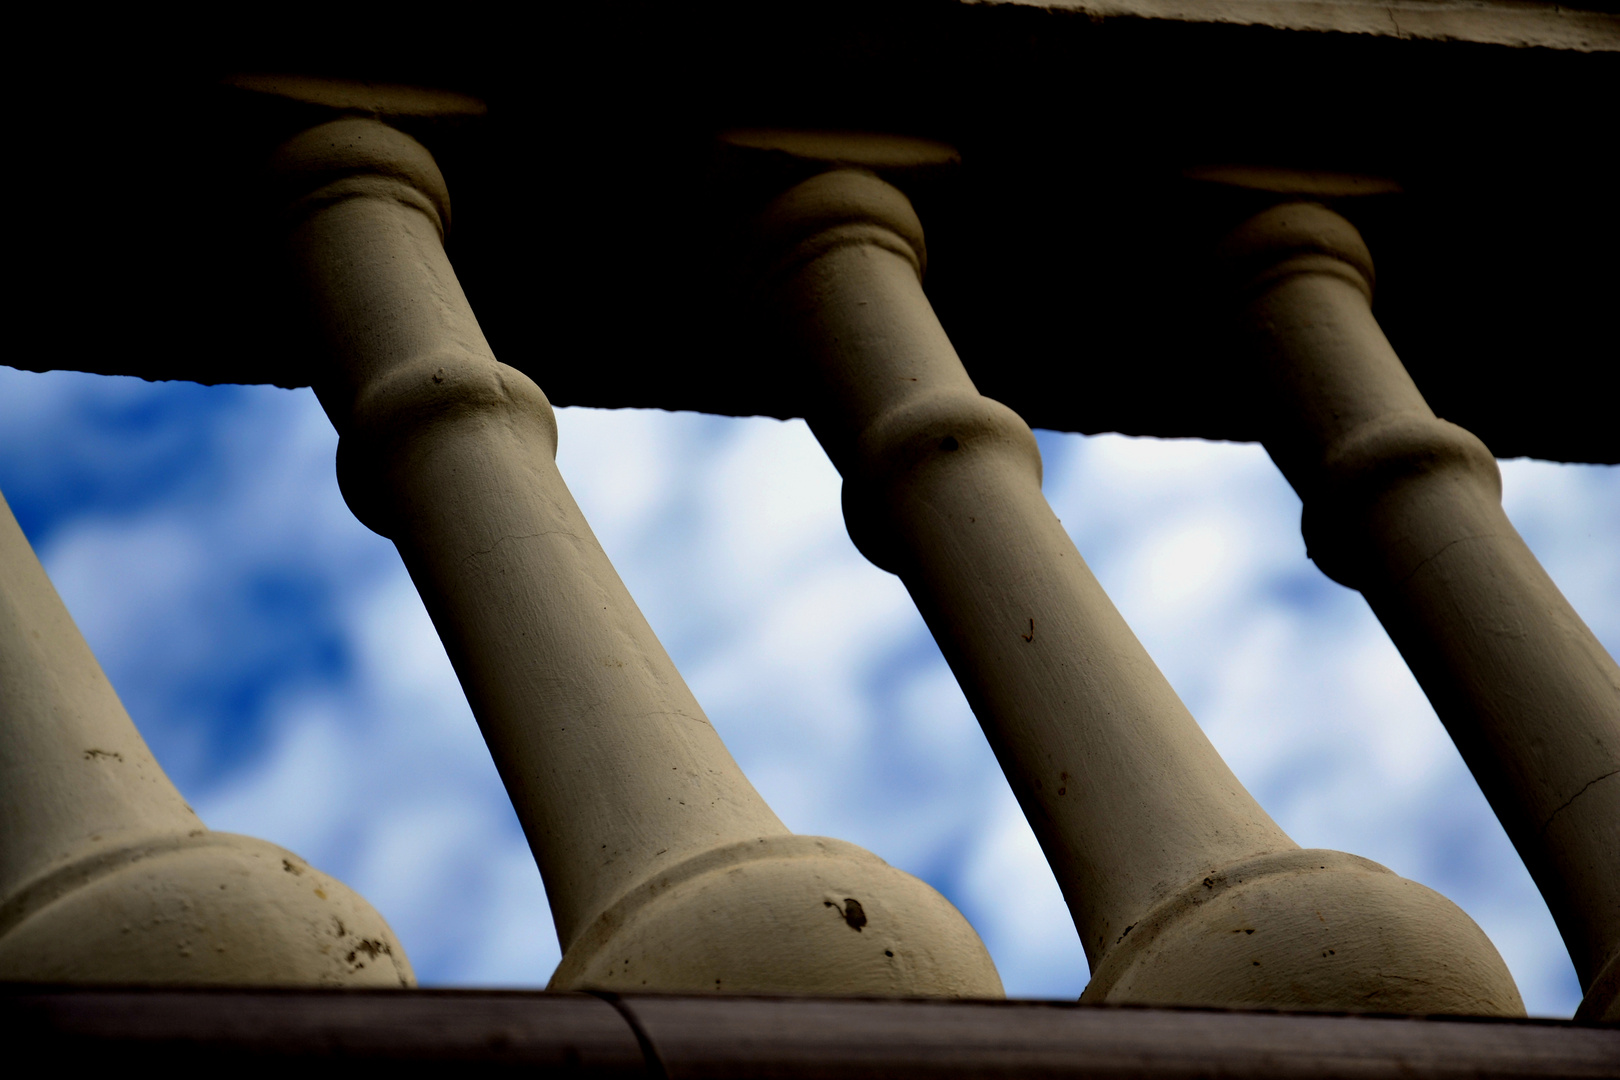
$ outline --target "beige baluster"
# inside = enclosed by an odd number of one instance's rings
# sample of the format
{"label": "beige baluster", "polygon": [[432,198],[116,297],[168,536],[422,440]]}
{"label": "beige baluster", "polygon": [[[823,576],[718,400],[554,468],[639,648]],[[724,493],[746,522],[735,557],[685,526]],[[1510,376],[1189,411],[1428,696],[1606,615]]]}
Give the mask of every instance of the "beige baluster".
{"label": "beige baluster", "polygon": [[0,981],[137,984],[397,987],[415,985],[406,955],[381,917],[359,895],[277,846],[248,837],[207,830],[159,767],[125,711],[5,503],[0,498]]}
{"label": "beige baluster", "polygon": [[[868,558],[902,577],[963,687],[1055,871],[1094,971],[1082,1000],[1490,1014],[1521,1014],[1522,1000],[1494,948],[1468,917],[1442,896],[1353,855],[1297,848],[1234,778],[1099,586],[1040,492],[1040,457],[1031,431],[1010,409],[977,393],[921,290],[924,246],[920,223],[903,193],[869,173],[847,168],[816,175],[777,198],[759,218],[758,240],[767,305],[786,349],[813,385],[810,423],[845,479],[844,504],[851,535]],[[847,163],[868,151],[857,144],[832,157]]]}
{"label": "beige baluster", "polygon": [[1369,252],[1352,224],[1321,205],[1301,202],[1276,206],[1242,224],[1223,245],[1225,264],[1246,290],[1241,311],[1245,350],[1258,366],[1266,447],[1305,503],[1303,527],[1311,557],[1334,580],[1362,591],[1428,695],[1549,903],[1587,994],[1579,1016],[1617,1020],[1620,1008],[1620,670],[1547,576],[1502,511],[1500,475],[1490,451],[1468,431],[1435,416],[1383,334],[1370,309],[1374,273]]}
{"label": "beige baluster", "polygon": [[348,503],[365,523],[395,541],[440,632],[540,864],[564,954],[552,987],[999,996],[1001,985],[983,945],[958,912],[933,889],[846,842],[790,834],[740,772],[622,584],[555,468],[556,428],[549,401],[528,377],[494,359],[442,247],[450,210],[443,180],[430,154],[412,138],[371,119],[343,119],[309,130],[278,150],[274,166],[290,200],[290,253],[320,342],[311,368],[319,397],[341,434],[339,474]]}

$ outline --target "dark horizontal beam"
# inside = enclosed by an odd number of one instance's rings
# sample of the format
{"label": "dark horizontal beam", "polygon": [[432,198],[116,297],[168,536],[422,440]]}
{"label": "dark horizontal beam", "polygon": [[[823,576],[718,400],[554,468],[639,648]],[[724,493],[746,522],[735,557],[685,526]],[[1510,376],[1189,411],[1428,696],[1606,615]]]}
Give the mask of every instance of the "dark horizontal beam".
{"label": "dark horizontal beam", "polygon": [[1434,407],[1480,435],[1498,455],[1620,462],[1611,300],[1620,290],[1620,209],[1609,174],[1613,92],[1620,76],[1620,16],[1544,3],[1375,4],[1349,0],[1230,0],[1218,9],[1172,0],[1073,0],[1041,4],[804,1],[740,7],[726,3],[554,5],[543,14],[448,8],[430,27],[337,14],[319,24],[262,22],[235,9],[182,32],[153,23],[43,35],[33,61],[50,73],[51,94],[31,100],[12,152],[24,210],[17,253],[33,340],[9,351],[11,364],[223,382],[307,383],[307,352],[278,290],[258,162],[298,120],[219,86],[231,73],[281,71],[465,91],[489,103],[483,121],[415,128],[444,165],[456,209],[450,252],[497,355],[532,375],[555,403],[794,416],[804,409],[770,342],[755,333],[734,238],[764,193],[715,154],[717,131],[758,126],[884,131],[943,140],[961,150],[961,167],[908,187],[929,235],[931,298],[979,387],[1048,429],[1248,440],[1258,436],[1242,357],[1228,354],[1205,260],[1215,239],[1255,204],[1185,179],[1189,170],[1234,163],[1367,174],[1397,182],[1402,192],[1340,206],[1367,236],[1379,269],[1378,317]]}
{"label": "dark horizontal beam", "polygon": [[476,991],[259,991],[38,989],[0,986],[0,1028],[11,1060],[132,1069],[144,1065],[301,1075],[362,1065],[430,1071],[475,1066],[584,1077],[801,1078],[1131,1077],[1376,1078],[1600,1077],[1620,1075],[1620,1027],[1565,1022],[1290,1014],[1083,1006],[1067,1003],[638,996],[599,998],[587,995]]}

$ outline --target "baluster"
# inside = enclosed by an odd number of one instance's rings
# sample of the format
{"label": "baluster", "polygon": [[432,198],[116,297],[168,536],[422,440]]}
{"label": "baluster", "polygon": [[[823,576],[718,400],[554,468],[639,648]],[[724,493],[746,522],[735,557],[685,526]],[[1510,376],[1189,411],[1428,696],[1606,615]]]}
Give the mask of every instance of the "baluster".
{"label": "baluster", "polygon": [[357,894],[283,849],[257,839],[207,830],[166,777],[128,716],[6,505],[0,497],[0,981],[135,984],[301,985],[395,987],[415,985],[406,955],[381,917]]}
{"label": "baluster", "polygon": [[622,584],[555,468],[556,426],[549,402],[531,379],[494,359],[442,247],[450,203],[439,169],[423,145],[374,119],[339,119],[309,130],[277,150],[274,166],[291,204],[287,219],[291,263],[315,327],[315,389],[341,435],[338,468],[345,497],[361,520],[396,543],[447,648],[540,865],[564,954],[552,987],[1000,996],[1000,982],[977,935],[939,893],[851,844],[789,833],[740,772]]}
{"label": "baluster", "polygon": [[1466,430],[1435,416],[1383,334],[1370,308],[1374,276],[1369,250],[1351,223],[1319,204],[1300,202],[1276,206],[1250,219],[1227,238],[1222,251],[1227,268],[1244,287],[1241,334],[1260,375],[1266,448],[1305,503],[1303,529],[1311,558],[1334,580],[1361,591],[1414,672],[1534,877],[1559,925],[1586,995],[1578,1016],[1620,1020],[1620,668],[1548,577],[1502,511],[1500,475],[1489,449]]}
{"label": "baluster", "polygon": [[[1102,590],[1040,493],[1041,461],[1033,434],[1012,410],[977,393],[922,291],[925,244],[920,224],[905,195],[867,171],[836,167],[778,196],[758,219],[757,246],[765,304],[785,350],[814,387],[808,403],[811,426],[845,479],[843,503],[851,537],[871,561],[901,576],[966,693],[1057,875],[1094,971],[1082,1000],[1490,1014],[1522,1014],[1520,996],[1494,948],[1467,916],[1440,895],[1355,855],[1298,848],[1252,799],[1225,765]],[[819,153],[842,163],[906,158],[854,143],[843,153]],[[782,153],[807,144],[784,134]],[[770,141],[756,132],[747,144],[764,149]]]}

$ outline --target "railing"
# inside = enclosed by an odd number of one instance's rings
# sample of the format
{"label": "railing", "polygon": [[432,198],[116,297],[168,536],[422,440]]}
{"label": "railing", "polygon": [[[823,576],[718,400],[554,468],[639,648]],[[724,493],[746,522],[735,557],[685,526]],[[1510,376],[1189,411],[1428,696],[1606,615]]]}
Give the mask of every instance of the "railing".
{"label": "railing", "polygon": [[[295,333],[283,338],[341,435],[338,476],[354,514],[397,545],[450,655],[539,863],[564,951],[553,989],[999,997],[999,977],[968,922],[930,887],[842,840],[791,835],[737,768],[601,550],[555,466],[556,425],[542,385],[496,358],[444,249],[452,195],[429,143],[482,115],[482,103],[459,94],[262,75],[232,78],[223,95],[279,138],[261,146],[252,214],[264,222]],[[805,417],[843,477],[846,523],[864,555],[902,578],[966,693],[1057,875],[1093,969],[1087,1002],[1513,1016],[1524,1011],[1512,979],[1485,935],[1445,897],[1352,854],[1298,848],[1241,787],[1109,601],[1040,493],[1040,457],[1025,419],[978,389],[923,291],[926,223],[916,208],[959,167],[955,147],[914,137],[747,128],[704,140],[732,226],[701,270],[734,309],[732,330],[780,358],[778,408]],[[1182,170],[1179,192],[1221,207],[1177,274],[1196,280],[1203,328],[1248,398],[1242,420],[1305,501],[1309,552],[1330,577],[1363,592],[1422,684],[1550,904],[1586,993],[1579,1017],[1615,1020],[1620,998],[1620,669],[1564,600],[1502,514],[1495,460],[1479,439],[1433,413],[1371,313],[1374,254],[1345,213],[1399,186],[1364,174],[1255,166]],[[409,984],[410,966],[385,925],[357,896],[277,848],[206,831],[161,774],[13,521],[4,523],[0,781],[9,805],[0,860],[0,978],[25,981],[249,984]]]}
{"label": "railing", "polygon": [[463,991],[76,990],[28,988],[0,993],[0,1031],[19,1052],[47,1053],[52,1061],[82,1066],[211,1068],[258,1074],[290,1069],[320,1075],[369,1065],[399,1071],[459,1068],[584,1077],[714,1078],[773,1077],[939,1078],[997,1076],[1088,1078],[1188,1078],[1235,1076],[1262,1079],[1605,1077],[1614,1075],[1620,1030],[1562,1021],[1291,1014],[1087,1006],[1068,1003],[526,993]]}

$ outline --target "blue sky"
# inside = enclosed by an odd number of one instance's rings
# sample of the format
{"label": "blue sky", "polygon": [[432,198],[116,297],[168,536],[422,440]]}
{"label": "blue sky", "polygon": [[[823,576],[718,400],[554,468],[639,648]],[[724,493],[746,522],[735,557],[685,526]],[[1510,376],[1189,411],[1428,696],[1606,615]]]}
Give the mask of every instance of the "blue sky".
{"label": "blue sky", "polygon": [[[359,526],[340,499],[332,470],[336,437],[309,391],[202,386],[0,368],[0,487],[158,759],[210,826],[261,836],[290,848],[362,891],[393,924],[425,984],[542,986],[558,958],[542,884],[447,661],[392,545]],[[1050,873],[962,697],[900,583],[855,553],[838,516],[838,478],[803,424],[655,412],[560,409],[560,467],[609,554],[745,771],[792,829],[856,841],[940,888],[982,933],[1012,995],[1073,998],[1088,978],[1085,960]],[[1570,1015],[1580,992],[1546,908],[1415,683],[1359,596],[1328,581],[1303,556],[1297,500],[1257,446],[1040,433],[1048,497],[1103,584],[1240,778],[1300,844],[1353,851],[1445,892],[1484,926],[1514,971],[1533,1015]],[[1620,648],[1620,469],[1517,461],[1503,463],[1508,513],[1611,653]]]}

